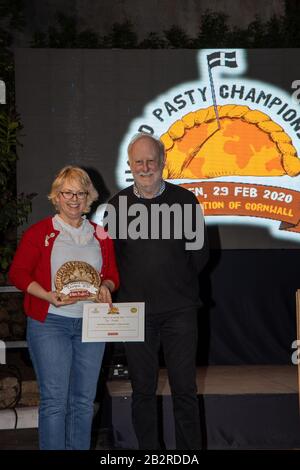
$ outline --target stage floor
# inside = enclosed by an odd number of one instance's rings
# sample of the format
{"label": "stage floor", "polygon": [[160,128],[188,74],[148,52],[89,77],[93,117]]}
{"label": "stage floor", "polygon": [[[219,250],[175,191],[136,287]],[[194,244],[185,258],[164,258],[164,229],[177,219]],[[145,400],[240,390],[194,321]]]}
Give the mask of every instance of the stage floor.
{"label": "stage floor", "polygon": [[[298,380],[297,367],[290,365],[273,366],[267,365],[244,365],[242,366],[217,366],[201,367],[197,368],[197,386],[198,394],[203,395],[217,394],[228,395],[257,394],[271,394],[298,393]],[[111,397],[118,396],[130,396],[132,391],[130,381],[122,379],[115,379],[106,383]],[[157,395],[170,395],[170,391],[166,369],[160,369]]]}
{"label": "stage floor", "polygon": [[[298,394],[298,378],[297,367],[292,365],[271,366],[267,365],[221,366],[198,367],[197,372],[197,384],[199,399],[199,407],[203,438],[198,448],[215,449],[282,449],[300,448],[300,436]],[[138,448],[131,422],[131,386],[129,380],[117,379],[107,382],[107,388],[111,401],[112,428],[116,447],[121,448]],[[166,369],[161,369],[159,374],[158,391],[157,389],[159,413],[162,417],[161,428],[166,449],[175,449],[174,426],[172,403]]]}
{"label": "stage floor", "polygon": [[[219,366],[201,367],[197,369],[197,380],[199,399],[199,407],[202,426],[203,438],[198,449],[300,449],[300,436],[298,398],[298,379],[296,366],[246,366]],[[136,449],[137,445],[131,422],[131,386],[128,380],[115,379],[107,382],[108,402],[104,405],[110,407],[113,441],[109,429],[94,428],[93,449]],[[175,449],[174,425],[170,392],[166,370],[161,368],[159,376],[158,393],[158,404],[161,416],[160,428],[167,449]],[[21,429],[17,430],[0,430],[0,449],[38,449],[37,429]]]}

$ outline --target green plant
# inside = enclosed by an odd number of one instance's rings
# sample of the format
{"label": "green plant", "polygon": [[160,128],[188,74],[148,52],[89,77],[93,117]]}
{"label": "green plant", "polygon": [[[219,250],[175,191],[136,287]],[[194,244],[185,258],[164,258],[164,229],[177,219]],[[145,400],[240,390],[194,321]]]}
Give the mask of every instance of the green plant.
{"label": "green plant", "polygon": [[106,36],[104,36],[103,41],[103,47],[114,48],[138,48],[138,38],[131,21],[126,20],[122,23],[117,23],[117,22],[112,25],[112,29],[111,33]]}
{"label": "green plant", "polygon": [[207,10],[201,17],[200,26],[198,36],[194,39],[193,43],[193,47],[197,48],[214,47],[227,47],[228,38],[230,31],[228,24],[228,15],[220,12],[214,12]]}
{"label": "green plant", "polygon": [[98,34],[88,29],[78,32],[77,22],[75,16],[68,16],[58,11],[55,16],[56,24],[53,26],[49,26],[47,33],[39,31],[36,31],[31,42],[31,47],[36,48],[44,48],[48,47],[53,48],[100,48],[102,43]]}
{"label": "green plant", "polygon": [[167,47],[174,48],[189,48],[191,44],[191,40],[183,29],[175,25],[174,25],[168,30],[164,31],[164,34],[167,40]]}
{"label": "green plant", "polygon": [[20,119],[16,112],[15,105],[14,74],[14,66],[13,55],[10,48],[12,41],[12,31],[16,29],[20,30],[22,26],[23,22],[21,11],[22,4],[22,0],[2,0],[0,7],[1,20],[0,27],[0,79],[4,80],[6,85],[6,104],[0,104],[0,192],[1,196],[0,201],[0,282],[5,282],[7,272],[16,248],[17,229],[27,218],[31,210],[31,201],[35,194],[17,194],[16,181],[16,163],[18,158],[17,149],[20,144],[18,140],[18,136],[22,126]]}
{"label": "green plant", "polygon": [[146,38],[139,44],[139,48],[144,49],[161,49],[166,48],[166,41],[162,38],[161,38],[159,34],[154,32],[150,32]]}
{"label": "green plant", "polygon": [[[274,14],[269,20],[263,21],[258,15],[247,27],[231,26],[230,21],[230,12],[226,13],[218,11],[206,10],[199,18],[199,29],[196,37],[189,36],[189,32],[176,25],[174,25],[167,30],[159,32],[150,32],[139,42],[134,23],[129,19],[119,22],[112,23],[110,30],[104,36],[102,31],[95,31],[88,29],[79,32],[79,26],[82,22],[76,15],[70,16],[58,11],[55,16],[55,25],[49,25],[46,32],[36,31],[30,46],[42,48],[48,47],[55,48],[93,48],[154,49],[173,48],[177,49],[186,48],[198,49],[205,48],[232,48],[299,47],[300,43],[300,4],[299,0],[284,0],[284,14],[279,16]],[[15,5],[22,0],[11,0]],[[10,0],[0,0],[4,3],[8,4]],[[1,33],[0,35],[0,51],[1,49]],[[0,8],[0,20],[1,18],[1,6]]]}
{"label": "green plant", "polygon": [[26,221],[28,216],[31,211],[31,202],[35,194],[26,195],[22,194],[17,195],[16,186],[16,174],[17,148],[19,144],[17,135],[21,128],[20,118],[12,113],[8,114],[4,106],[0,113],[0,192],[1,196],[0,201],[0,265],[1,273],[4,278],[13,256],[16,246],[16,229]]}

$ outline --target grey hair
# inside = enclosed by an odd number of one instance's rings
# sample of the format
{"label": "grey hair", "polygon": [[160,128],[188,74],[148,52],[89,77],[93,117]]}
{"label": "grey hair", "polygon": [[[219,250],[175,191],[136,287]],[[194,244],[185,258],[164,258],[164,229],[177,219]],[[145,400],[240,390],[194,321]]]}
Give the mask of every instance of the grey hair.
{"label": "grey hair", "polygon": [[163,142],[157,137],[148,133],[144,132],[139,132],[135,134],[134,134],[129,143],[127,148],[127,152],[129,159],[130,157],[130,152],[133,145],[136,142],[142,138],[146,137],[151,139],[157,146],[159,150],[159,156],[160,162],[161,164],[164,160],[165,156],[165,148]]}

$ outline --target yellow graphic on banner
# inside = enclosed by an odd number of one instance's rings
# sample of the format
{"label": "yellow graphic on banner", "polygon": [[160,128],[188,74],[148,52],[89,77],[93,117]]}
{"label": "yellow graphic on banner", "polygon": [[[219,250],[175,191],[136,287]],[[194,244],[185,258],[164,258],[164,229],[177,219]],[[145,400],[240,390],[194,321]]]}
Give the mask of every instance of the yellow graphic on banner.
{"label": "yellow graphic on banner", "polygon": [[218,106],[221,128],[218,127],[213,106],[188,113],[170,126],[167,132],[160,136],[166,148],[166,162],[163,177],[167,179],[199,179],[238,175],[239,176],[281,176],[286,175],[294,177],[300,173],[300,159],[290,137],[283,129],[266,114],[257,110],[252,110],[246,105],[230,105]]}

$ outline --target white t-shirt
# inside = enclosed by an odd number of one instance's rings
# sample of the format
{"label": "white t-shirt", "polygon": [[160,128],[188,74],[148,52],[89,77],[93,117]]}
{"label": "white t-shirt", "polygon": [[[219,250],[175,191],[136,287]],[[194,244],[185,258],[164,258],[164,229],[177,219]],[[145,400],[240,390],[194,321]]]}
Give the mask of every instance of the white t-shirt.
{"label": "white t-shirt", "polygon": [[[71,226],[62,220],[58,215],[53,216],[53,225],[56,230],[60,231],[59,235],[55,239],[51,255],[51,278],[52,290],[55,290],[54,278],[57,271],[63,264],[69,261],[83,261],[89,263],[100,273],[102,265],[102,256],[99,243],[94,236],[94,227],[85,217],[79,228]],[[79,301],[73,304],[60,307],[56,307],[50,304],[48,311],[49,313],[76,318],[81,318],[83,313],[83,305],[88,301]]]}

